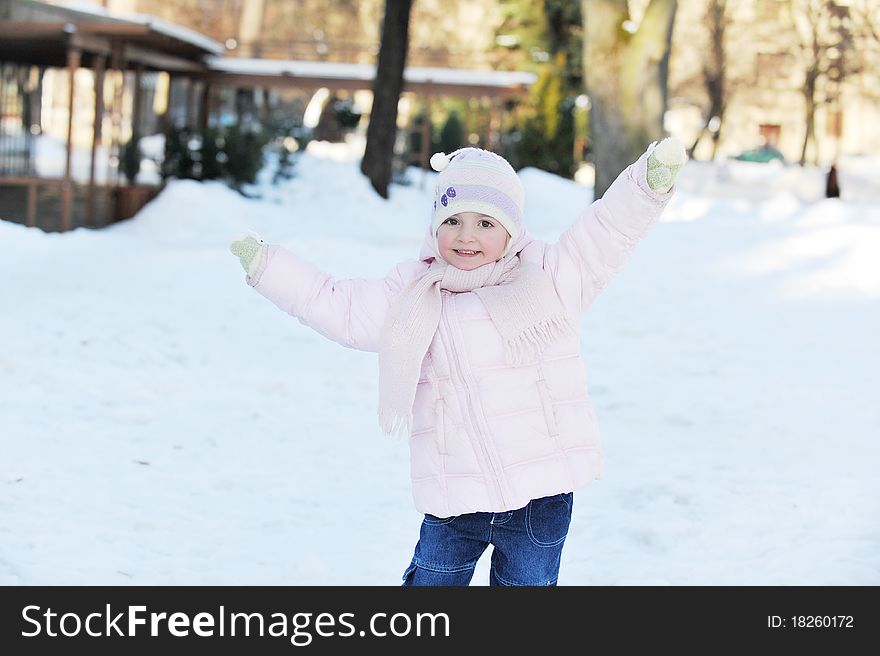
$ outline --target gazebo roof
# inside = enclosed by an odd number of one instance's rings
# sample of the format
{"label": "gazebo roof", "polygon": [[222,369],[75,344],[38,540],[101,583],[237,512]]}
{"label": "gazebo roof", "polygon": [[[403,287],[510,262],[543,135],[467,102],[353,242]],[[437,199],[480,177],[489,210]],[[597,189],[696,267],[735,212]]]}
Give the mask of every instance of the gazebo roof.
{"label": "gazebo roof", "polygon": [[[239,86],[288,86],[300,88],[312,88],[323,87],[353,90],[360,89],[371,89],[376,72],[376,65],[289,60],[251,59],[230,57],[206,57],[206,62],[215,79],[221,83]],[[475,70],[446,68],[406,67],[404,71],[404,90],[503,96],[520,92],[536,81],[536,75],[528,72]]]}
{"label": "gazebo roof", "polygon": [[226,51],[224,45],[189,29],[152,16],[133,14],[122,17],[109,15],[104,9],[91,5],[54,5],[36,0],[8,0],[9,4],[0,21],[0,61],[60,67],[65,67],[68,49],[72,47],[81,50],[86,66],[94,55],[109,55],[114,43],[124,42],[127,62],[161,70],[177,71],[182,70],[197,71],[204,70],[202,59],[205,55],[218,55]]}
{"label": "gazebo roof", "polygon": [[223,44],[201,33],[181,25],[167,21],[156,16],[145,14],[133,13],[121,15],[108,13],[106,9],[90,4],[74,2],[65,2],[61,8],[75,14],[81,14],[84,18],[84,22],[89,22],[89,16],[95,21],[101,21],[109,25],[126,26],[132,31],[134,26],[140,26],[156,36],[164,36],[181,44],[187,44],[200,51],[216,55],[224,53],[226,49]]}

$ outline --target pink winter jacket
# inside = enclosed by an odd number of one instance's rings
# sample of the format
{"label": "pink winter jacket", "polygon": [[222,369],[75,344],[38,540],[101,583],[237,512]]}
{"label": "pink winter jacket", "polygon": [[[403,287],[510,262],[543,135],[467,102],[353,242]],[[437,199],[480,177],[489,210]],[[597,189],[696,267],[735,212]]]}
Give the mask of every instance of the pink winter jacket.
{"label": "pink winter jacket", "polygon": [[[579,336],[567,337],[548,346],[536,363],[515,367],[506,364],[502,340],[476,293],[453,293],[443,290],[440,324],[423,362],[415,397],[410,437],[412,490],[416,509],[442,518],[477,511],[498,512],[522,508],[532,499],[572,491],[601,476],[602,462],[596,416],[588,395]],[[645,184],[645,155],[619,175],[602,199],[595,201],[554,244],[533,240],[520,253],[521,259],[539,264],[552,276],[560,300],[576,327],[582,314],[619,269],[650,226],[659,218],[672,193],[656,194]],[[281,246],[269,245],[263,249],[261,266],[247,282],[278,307],[330,339],[350,348],[378,352],[384,316],[398,294],[428,269],[428,261],[407,261],[398,265],[383,279],[335,279]]]}

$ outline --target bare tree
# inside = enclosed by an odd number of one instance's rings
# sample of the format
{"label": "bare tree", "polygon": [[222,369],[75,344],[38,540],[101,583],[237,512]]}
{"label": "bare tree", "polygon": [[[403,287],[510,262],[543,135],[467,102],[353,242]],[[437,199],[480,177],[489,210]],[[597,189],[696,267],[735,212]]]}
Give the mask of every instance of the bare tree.
{"label": "bare tree", "polygon": [[859,54],[863,67],[863,72],[869,75],[873,80],[873,85],[863,89],[870,94],[873,88],[874,98],[880,100],[880,93],[876,92],[880,84],[880,0],[853,0],[851,9],[857,43],[856,50]]}
{"label": "bare tree", "polygon": [[391,180],[393,152],[397,131],[397,108],[403,84],[403,75],[407,55],[409,18],[413,0],[386,0],[380,48],[375,81],[373,87],[373,103],[368,126],[365,152],[360,169],[369,179],[374,189],[384,198],[388,198],[388,187]]}
{"label": "bare tree", "polygon": [[590,118],[590,136],[596,170],[595,197],[600,197],[620,172],[643,151],[647,144],[663,136],[663,118],[667,105],[668,64],[674,18],[677,6],[676,0],[650,0],[640,24],[636,27],[631,19],[627,0],[582,0],[582,12],[584,23],[584,78],[591,103]]}
{"label": "bare tree", "polygon": [[262,55],[260,38],[263,28],[265,13],[265,0],[243,0],[239,32],[239,45],[241,56],[259,57]]}
{"label": "bare tree", "polygon": [[846,78],[861,71],[862,67],[860,60],[855,55],[852,18],[850,8],[832,0],[792,0],[790,4],[791,18],[800,42],[800,56],[804,71],[804,78],[801,89],[805,102],[805,133],[800,160],[801,165],[806,162],[809,143],[815,144],[815,124],[817,107],[824,104],[839,106],[842,86]]}
{"label": "bare tree", "polygon": [[864,30],[864,33],[872,39],[876,44],[880,44],[880,3],[876,0],[855,0],[853,3],[853,11],[855,16]]}
{"label": "bare tree", "polygon": [[705,113],[703,126],[689,150],[689,155],[693,152],[707,132],[712,136],[712,160],[716,156],[728,100],[727,62],[725,36],[730,20],[727,14],[727,0],[708,0],[705,22],[709,40],[709,49],[702,65],[702,79],[708,99],[708,106]]}

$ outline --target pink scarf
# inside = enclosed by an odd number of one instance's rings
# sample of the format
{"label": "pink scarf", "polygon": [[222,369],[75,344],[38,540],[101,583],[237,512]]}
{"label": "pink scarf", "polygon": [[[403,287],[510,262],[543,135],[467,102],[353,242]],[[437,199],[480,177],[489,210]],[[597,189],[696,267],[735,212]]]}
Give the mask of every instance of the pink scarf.
{"label": "pink scarf", "polygon": [[422,362],[439,325],[442,305],[441,290],[453,292],[474,292],[485,305],[492,320],[504,340],[506,360],[512,366],[533,362],[549,343],[574,332],[549,276],[537,265],[521,261],[518,253],[470,271],[461,270],[437,258],[424,275],[410,284],[392,304],[382,330],[379,357],[379,422],[385,434],[397,434],[403,430],[409,431],[412,425],[412,410]]}

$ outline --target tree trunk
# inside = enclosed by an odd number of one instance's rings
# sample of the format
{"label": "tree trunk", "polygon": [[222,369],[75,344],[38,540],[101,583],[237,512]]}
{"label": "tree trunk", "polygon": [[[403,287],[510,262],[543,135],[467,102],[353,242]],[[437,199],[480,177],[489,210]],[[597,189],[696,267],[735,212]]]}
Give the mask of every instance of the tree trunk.
{"label": "tree trunk", "polygon": [[810,141],[815,141],[815,117],[816,101],[815,97],[816,81],[819,72],[813,66],[807,73],[803,89],[805,104],[805,134],[799,163],[802,167],[806,162],[806,155],[808,147]]}
{"label": "tree trunk", "polygon": [[260,36],[262,32],[265,13],[265,0],[244,0],[240,19],[239,44],[241,53],[239,56],[258,57],[262,56],[261,40]]}
{"label": "tree trunk", "polygon": [[712,134],[712,145],[711,160],[713,161],[716,159],[718,150],[721,132],[721,126],[719,126],[719,129]]}
{"label": "tree trunk", "polygon": [[407,54],[409,17],[413,0],[386,0],[380,49],[378,57],[377,70],[373,88],[373,103],[368,126],[365,152],[360,169],[369,179],[375,190],[384,198],[388,198],[388,187],[391,180],[393,153],[397,130],[397,108],[403,84],[403,75]]}
{"label": "tree trunk", "polygon": [[[724,75],[713,76],[707,69],[704,73],[705,85],[710,102],[708,110],[704,117],[703,125],[692,145],[688,150],[688,156],[692,158],[694,152],[705,135],[709,132],[712,142],[712,151],[710,157],[711,161],[715,159],[723,123],[724,114],[726,109],[726,98],[724,92]],[[712,121],[718,119],[717,129],[711,130]]]}
{"label": "tree trunk", "polygon": [[582,0],[584,27],[584,68],[586,88],[591,101],[590,120],[590,136],[596,173],[594,197],[599,198],[622,170],[641,155],[649,143],[663,137],[663,117],[667,104],[667,80],[673,21],[677,5],[676,0],[651,0],[637,32],[631,35],[622,25],[629,19],[627,0]]}
{"label": "tree trunk", "polygon": [[[710,46],[708,57],[703,66],[703,79],[709,103],[703,126],[688,152],[690,158],[702,139],[709,131],[712,144],[711,160],[715,159],[720,139],[727,102],[725,34],[728,20],[726,14],[727,0],[710,0],[706,15],[706,22]],[[714,131],[710,129],[712,123],[717,117],[717,127]]]}

